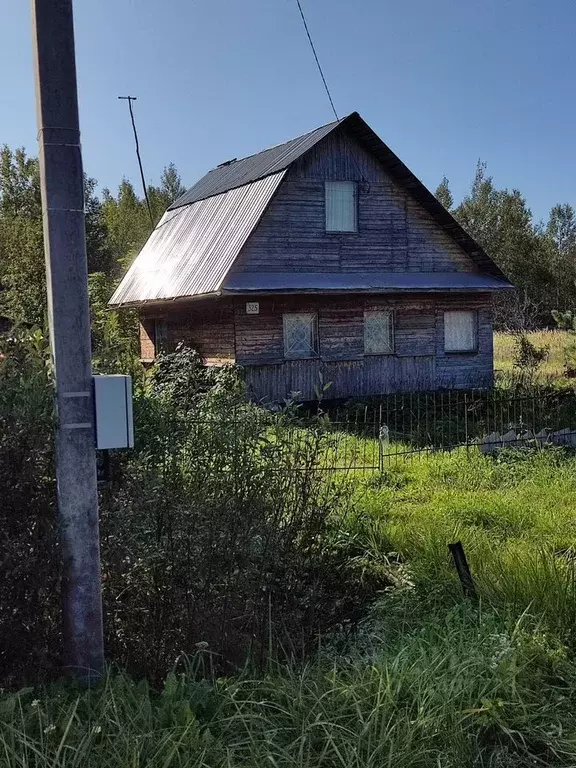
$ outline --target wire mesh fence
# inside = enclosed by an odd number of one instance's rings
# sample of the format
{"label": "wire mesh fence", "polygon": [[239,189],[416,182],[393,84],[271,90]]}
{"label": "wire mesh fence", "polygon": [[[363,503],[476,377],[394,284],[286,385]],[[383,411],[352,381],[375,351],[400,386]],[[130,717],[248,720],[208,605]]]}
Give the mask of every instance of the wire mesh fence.
{"label": "wire mesh fence", "polygon": [[501,390],[391,394],[369,403],[324,408],[316,411],[274,412],[252,406],[231,412],[224,422],[221,417],[196,422],[190,439],[197,445],[203,445],[216,462],[222,462],[222,471],[236,472],[238,462],[245,462],[249,453],[283,456],[277,465],[278,472],[355,471],[382,471],[394,461],[439,452],[473,448],[489,455],[505,448],[553,445],[576,446],[576,394],[572,392],[518,394]]}
{"label": "wire mesh fence", "polygon": [[338,437],[331,449],[332,469],[382,469],[394,459],[457,449],[475,447],[487,455],[504,448],[556,445],[576,447],[576,394],[572,391],[548,393],[517,393],[500,390],[473,390],[423,393],[403,393],[384,396],[369,404],[349,406],[328,411],[329,427]]}

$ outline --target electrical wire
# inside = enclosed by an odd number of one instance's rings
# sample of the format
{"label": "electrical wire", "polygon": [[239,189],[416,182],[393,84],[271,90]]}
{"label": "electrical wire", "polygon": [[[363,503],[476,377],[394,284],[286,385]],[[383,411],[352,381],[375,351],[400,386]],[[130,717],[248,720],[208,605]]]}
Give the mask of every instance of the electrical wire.
{"label": "electrical wire", "polygon": [[[326,80],[311,36],[303,10],[301,4],[300,0],[296,0],[296,1],[309,42],[327,95],[333,112],[338,122],[340,122],[340,119],[336,109]],[[370,186],[365,177],[356,158],[352,152],[351,154],[352,159],[357,168],[359,174],[362,181],[368,184],[368,191],[370,191]]]}
{"label": "electrical wire", "polygon": [[313,42],[308,26],[300,1],[301,0],[296,0],[296,1],[308,40],[316,62],[317,67],[319,72],[333,112],[338,122],[340,119],[337,112],[324,74]]}

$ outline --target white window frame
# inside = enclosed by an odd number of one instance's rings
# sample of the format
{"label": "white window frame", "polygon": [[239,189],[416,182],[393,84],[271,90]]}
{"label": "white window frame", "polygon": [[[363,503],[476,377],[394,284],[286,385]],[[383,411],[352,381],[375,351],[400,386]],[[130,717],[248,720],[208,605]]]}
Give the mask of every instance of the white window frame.
{"label": "white window frame", "polygon": [[[327,233],[335,233],[339,232],[358,233],[358,186],[356,182],[352,181],[325,181],[325,228]],[[337,222],[337,212],[332,202],[332,196],[342,192],[345,188],[349,190],[351,197],[349,201],[352,208],[351,215],[351,223],[348,225]]]}
{"label": "white window frame", "polygon": [[[309,359],[318,357],[319,342],[318,335],[318,315],[314,312],[303,312],[301,313],[294,312],[283,314],[283,335],[284,355],[285,359]],[[310,340],[307,351],[298,351],[295,347],[295,341],[290,339],[289,335],[291,331],[291,327],[294,323],[296,318],[307,320],[309,326]]]}
{"label": "white window frame", "polygon": [[[472,354],[478,352],[478,314],[477,310],[472,310],[463,309],[459,310],[448,310],[444,312],[444,350],[446,354]],[[464,315],[469,316],[472,326],[472,338],[471,345],[465,347],[457,344],[450,341],[448,324],[452,318],[453,321],[456,316],[461,316]]]}
{"label": "white window frame", "polygon": [[[394,314],[393,310],[364,310],[364,355],[391,355],[395,354],[395,329]],[[377,348],[371,343],[374,332],[369,326],[371,320],[384,320],[385,317],[388,322],[388,326],[386,334],[387,338],[382,337],[380,346]]]}

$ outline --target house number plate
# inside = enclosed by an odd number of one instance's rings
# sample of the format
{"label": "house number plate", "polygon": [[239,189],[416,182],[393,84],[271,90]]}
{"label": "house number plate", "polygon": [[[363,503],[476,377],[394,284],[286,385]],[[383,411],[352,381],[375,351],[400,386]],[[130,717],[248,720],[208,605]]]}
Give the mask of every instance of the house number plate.
{"label": "house number plate", "polygon": [[246,314],[250,314],[255,315],[259,314],[259,302],[247,302],[246,305]]}

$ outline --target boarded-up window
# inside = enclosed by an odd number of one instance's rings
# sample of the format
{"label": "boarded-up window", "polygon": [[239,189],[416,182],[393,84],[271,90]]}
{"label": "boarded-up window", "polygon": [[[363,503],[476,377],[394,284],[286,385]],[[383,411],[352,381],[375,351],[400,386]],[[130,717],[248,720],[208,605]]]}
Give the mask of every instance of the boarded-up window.
{"label": "boarded-up window", "polygon": [[325,183],[326,230],[329,232],[357,232],[357,188],[356,183],[344,181],[331,181]]}
{"label": "boarded-up window", "polygon": [[317,356],[318,352],[318,330],[317,315],[313,313],[292,313],[283,315],[284,345],[284,353],[285,357],[291,359],[308,358]]}
{"label": "boarded-up window", "polygon": [[446,352],[474,352],[477,348],[477,316],[475,311],[448,311],[444,313],[444,348]]}
{"label": "boarded-up window", "polygon": [[365,311],[364,316],[364,350],[366,354],[379,355],[394,354],[394,332],[393,315],[392,311]]}

